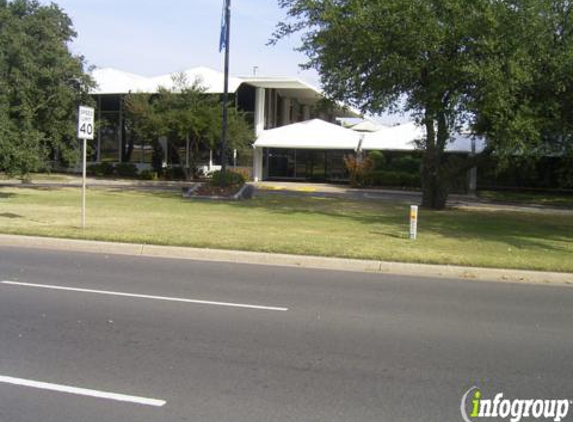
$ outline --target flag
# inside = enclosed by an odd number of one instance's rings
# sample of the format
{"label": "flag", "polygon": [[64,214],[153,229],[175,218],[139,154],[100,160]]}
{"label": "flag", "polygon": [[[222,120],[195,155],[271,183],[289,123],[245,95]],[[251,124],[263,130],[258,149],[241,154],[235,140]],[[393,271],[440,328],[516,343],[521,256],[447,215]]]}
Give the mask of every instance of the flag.
{"label": "flag", "polygon": [[228,44],[227,33],[227,13],[229,6],[229,0],[224,0],[222,15],[221,22],[221,29],[219,47],[219,52],[223,51],[223,49],[225,49]]}

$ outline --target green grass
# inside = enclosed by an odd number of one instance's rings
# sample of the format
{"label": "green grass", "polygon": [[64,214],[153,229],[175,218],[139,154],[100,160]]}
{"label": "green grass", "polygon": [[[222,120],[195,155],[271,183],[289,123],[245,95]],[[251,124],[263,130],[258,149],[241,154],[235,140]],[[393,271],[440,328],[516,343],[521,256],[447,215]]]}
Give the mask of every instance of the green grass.
{"label": "green grass", "polygon": [[471,210],[454,210],[439,212],[422,210],[420,214],[419,241],[408,240],[408,206],[380,202],[269,195],[249,201],[232,203],[198,202],[183,199],[176,193],[126,192],[115,190],[89,190],[88,195],[88,228],[84,231],[78,228],[80,217],[80,191],[76,189],[42,189],[0,188],[0,232],[4,233],[202,247],[401,261],[573,272],[573,213],[561,214]]}
{"label": "green grass", "polygon": [[477,195],[482,198],[502,203],[511,203],[529,205],[556,206],[558,207],[573,208],[573,194],[565,195],[567,194],[547,193],[541,192],[537,193],[519,192],[505,191],[479,191]]}

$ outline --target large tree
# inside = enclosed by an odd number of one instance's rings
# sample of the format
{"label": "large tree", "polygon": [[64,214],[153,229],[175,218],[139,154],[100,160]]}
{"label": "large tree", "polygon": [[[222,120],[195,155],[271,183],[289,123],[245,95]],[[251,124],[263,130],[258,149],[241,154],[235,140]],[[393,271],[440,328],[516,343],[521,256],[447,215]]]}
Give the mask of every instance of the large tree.
{"label": "large tree", "polygon": [[[198,153],[201,145],[211,149],[218,149],[222,125],[221,104],[218,97],[207,93],[200,80],[188,81],[184,74],[175,75],[172,89],[161,87],[156,95],[134,93],[126,96],[125,101],[129,130],[131,139],[137,138],[149,140],[156,143],[158,139],[162,137],[166,139],[171,153],[171,161],[180,164],[185,173],[187,179],[193,178]],[[228,105],[228,149],[245,150],[253,139],[253,132],[243,115],[234,106]],[[190,169],[183,165],[188,160],[179,153],[188,146]]]}
{"label": "large tree", "polygon": [[78,148],[75,139],[75,125],[78,104],[91,102],[88,91],[93,82],[85,72],[84,58],[70,53],[69,44],[76,35],[69,17],[55,4],[44,6],[33,0],[0,0],[0,171],[22,175],[44,168],[48,161],[57,157],[67,164],[73,161]]}
{"label": "large tree", "polygon": [[424,155],[421,171],[424,206],[439,209],[445,207],[451,180],[475,164],[475,160],[448,156],[444,151],[454,132],[465,126],[473,130],[474,134],[486,136],[489,142],[485,155],[495,150],[501,157],[537,143],[541,140],[541,104],[538,99],[539,78],[540,60],[549,50],[548,41],[551,35],[549,8],[557,2],[547,0],[279,0],[279,5],[287,10],[288,20],[279,24],[273,42],[297,32],[303,32],[301,49],[310,58],[305,67],[317,69],[326,92],[335,99],[349,102],[367,112],[408,111],[425,127],[427,136],[419,143]]}

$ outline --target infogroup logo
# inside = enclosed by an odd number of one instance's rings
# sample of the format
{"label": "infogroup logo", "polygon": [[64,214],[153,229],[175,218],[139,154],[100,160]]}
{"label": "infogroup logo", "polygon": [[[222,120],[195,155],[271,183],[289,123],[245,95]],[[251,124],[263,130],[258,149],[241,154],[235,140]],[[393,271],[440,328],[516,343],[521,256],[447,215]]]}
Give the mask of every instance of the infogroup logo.
{"label": "infogroup logo", "polygon": [[[504,399],[504,393],[496,393],[492,399],[485,399],[480,389],[474,386],[464,393],[462,398],[460,410],[464,422],[474,422],[480,419],[497,418],[502,420],[507,419],[511,422],[519,422],[523,419],[536,420],[542,420],[559,422],[566,418],[573,403],[573,400],[563,399]],[[471,409],[469,415],[467,409]]]}

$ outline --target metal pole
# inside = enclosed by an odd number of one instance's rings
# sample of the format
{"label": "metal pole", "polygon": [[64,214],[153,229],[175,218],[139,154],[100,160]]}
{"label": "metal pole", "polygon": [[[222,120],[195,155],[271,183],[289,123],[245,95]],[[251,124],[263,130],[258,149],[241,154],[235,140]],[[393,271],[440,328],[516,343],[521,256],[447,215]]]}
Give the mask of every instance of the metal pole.
{"label": "metal pole", "polygon": [[231,0],[226,0],[225,14],[226,30],[225,57],[225,68],[223,102],[222,130],[221,141],[221,149],[222,159],[221,176],[222,184],[226,186],[227,154],[227,137],[228,115],[228,110],[227,106],[228,98],[229,76],[230,41],[230,27],[231,15],[230,10],[231,4]]}
{"label": "metal pole", "polygon": [[83,154],[82,163],[82,199],[81,222],[81,226],[83,230],[86,226],[86,171],[87,151],[86,153],[87,147],[87,141],[84,137],[83,142],[83,149],[82,156]]}

